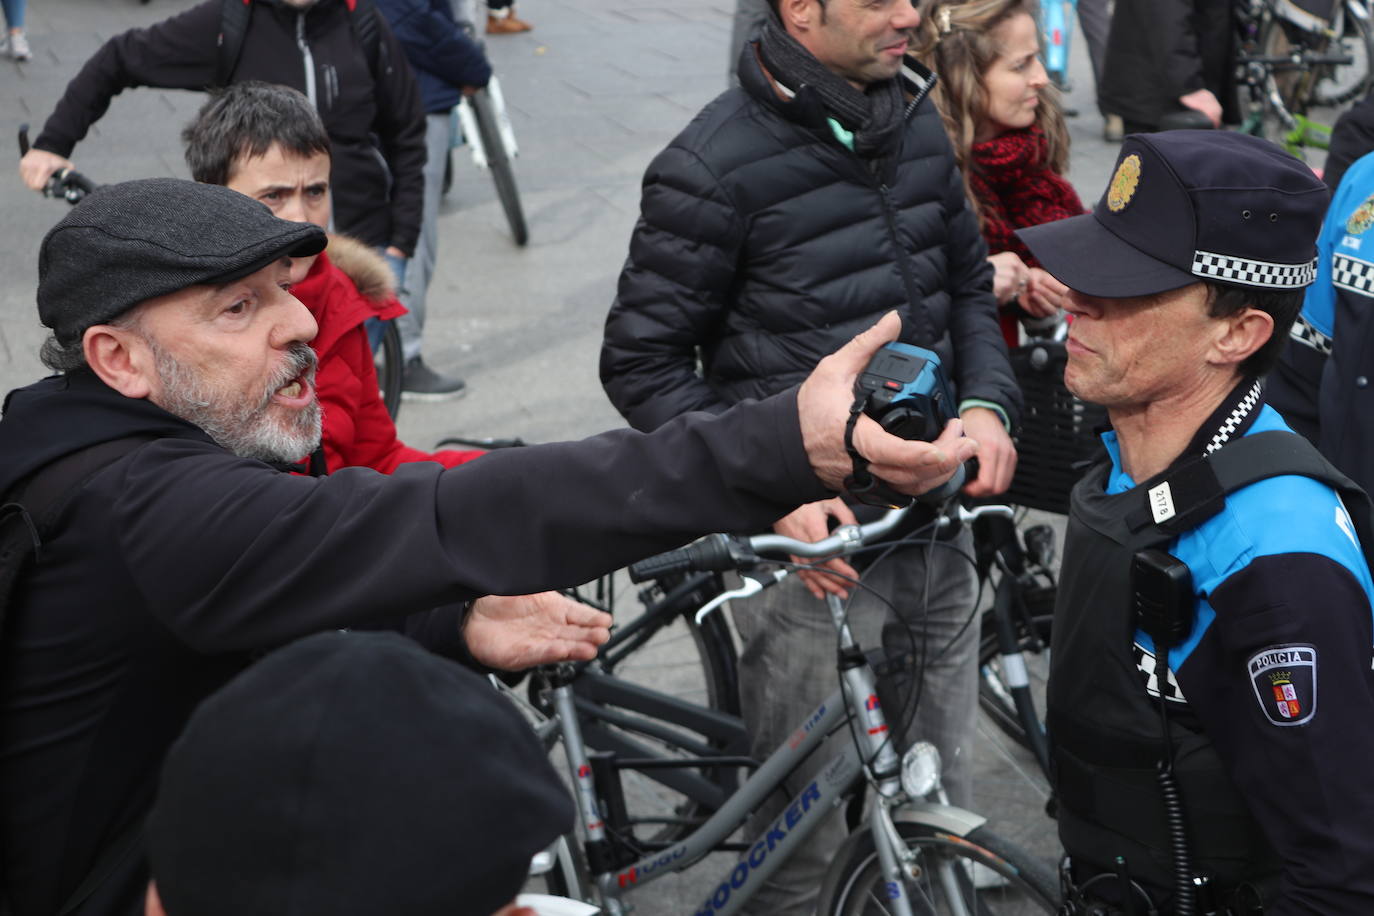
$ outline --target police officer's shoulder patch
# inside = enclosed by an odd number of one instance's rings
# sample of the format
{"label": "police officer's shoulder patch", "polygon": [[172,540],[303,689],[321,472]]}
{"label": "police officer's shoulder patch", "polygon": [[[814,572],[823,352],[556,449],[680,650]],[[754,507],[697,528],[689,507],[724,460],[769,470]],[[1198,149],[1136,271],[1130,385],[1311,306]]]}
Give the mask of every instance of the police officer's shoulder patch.
{"label": "police officer's shoulder patch", "polygon": [[1314,646],[1307,644],[1289,644],[1268,647],[1254,654],[1247,663],[1247,670],[1260,708],[1271,724],[1278,726],[1296,726],[1306,724],[1314,717],[1316,710],[1316,682],[1317,652]]}
{"label": "police officer's shoulder patch", "polygon": [[1353,235],[1362,234],[1374,224],[1374,194],[1371,194],[1362,204],[1353,211],[1347,221],[1346,231]]}

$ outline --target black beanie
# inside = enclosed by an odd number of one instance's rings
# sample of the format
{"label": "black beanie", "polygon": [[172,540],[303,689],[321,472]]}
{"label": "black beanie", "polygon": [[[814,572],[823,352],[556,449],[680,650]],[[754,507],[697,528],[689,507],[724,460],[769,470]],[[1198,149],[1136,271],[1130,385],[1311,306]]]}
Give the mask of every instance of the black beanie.
{"label": "black beanie", "polygon": [[481,677],[395,634],[333,632],[309,637],[271,654],[200,705],[166,759],[159,794],[147,827],[151,870],[168,916],[458,916],[487,916],[514,899],[527,875],[531,857],[573,826],[573,804],[535,735],[508,701]]}

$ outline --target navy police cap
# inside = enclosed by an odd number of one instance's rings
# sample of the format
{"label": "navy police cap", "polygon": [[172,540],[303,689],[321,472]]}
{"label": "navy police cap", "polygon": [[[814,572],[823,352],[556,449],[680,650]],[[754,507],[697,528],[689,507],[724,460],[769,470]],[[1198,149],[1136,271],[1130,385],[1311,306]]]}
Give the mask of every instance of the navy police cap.
{"label": "navy police cap", "polygon": [[1204,280],[1275,290],[1301,289],[1315,280],[1316,240],[1328,202],[1327,188],[1307,166],[1270,143],[1250,136],[1224,131],[1192,130],[1132,135],[1125,139],[1110,183],[1092,213],[1017,231],[1045,270],[1074,290],[1094,297],[1121,298],[1155,294]]}

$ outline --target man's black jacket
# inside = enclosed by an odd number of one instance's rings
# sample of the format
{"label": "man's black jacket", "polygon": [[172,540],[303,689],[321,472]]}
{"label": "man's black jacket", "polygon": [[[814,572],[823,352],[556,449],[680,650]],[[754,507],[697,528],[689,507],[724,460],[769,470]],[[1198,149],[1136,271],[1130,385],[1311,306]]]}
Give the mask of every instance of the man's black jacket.
{"label": "man's black jacket", "polygon": [[[286,85],[310,95],[331,139],[333,214],[338,229],[377,247],[393,245],[410,255],[419,233],[426,152],[424,115],[413,73],[383,17],[377,14],[379,38],[375,74],[343,0],[323,0],[302,11],[277,0],[253,0],[240,57],[227,82],[258,80]],[[33,146],[66,157],[122,90],[142,86],[196,90],[209,89],[217,80],[222,0],[206,0],[189,9],[147,28],[129,30],[106,41],[71,82]]]}
{"label": "man's black jacket", "polygon": [[[824,493],[803,451],[794,392],[740,408],[716,420],[685,418],[651,436],[622,429],[579,442],[506,450],[450,471],[431,463],[409,464],[390,477],[355,467],[321,479],[291,475],[228,453],[195,428],[146,401],[124,398],[86,372],[49,379],[10,394],[0,426],[0,493],[63,453],[136,433],[153,438],[92,476],[71,503],[11,606],[0,654],[0,845],[14,916],[52,916],[93,865],[101,847],[149,806],[161,758],[196,703],[247,664],[254,654],[311,633],[349,626],[393,625],[446,655],[459,652],[459,609],[454,603],[485,594],[520,594],[578,583],[711,530],[754,530]],[[145,872],[138,865],[117,875],[80,914],[139,912]]]}
{"label": "man's black jacket", "polygon": [[741,85],[715,99],[651,162],[643,181],[642,208],[606,327],[599,374],[610,399],[633,426],[647,431],[689,410],[719,411],[743,399],[767,396],[802,380],[819,360],[894,308],[903,316],[902,340],[937,350],[962,399],[980,399],[1001,406],[1014,424],[1021,400],[997,323],[986,246],[968,204],[947,136],[927,93],[930,73],[914,65],[905,85],[911,100],[895,153],[882,161],[863,161],[835,138],[817,93],[804,86],[791,101],[782,99],[747,44],[739,68]]}

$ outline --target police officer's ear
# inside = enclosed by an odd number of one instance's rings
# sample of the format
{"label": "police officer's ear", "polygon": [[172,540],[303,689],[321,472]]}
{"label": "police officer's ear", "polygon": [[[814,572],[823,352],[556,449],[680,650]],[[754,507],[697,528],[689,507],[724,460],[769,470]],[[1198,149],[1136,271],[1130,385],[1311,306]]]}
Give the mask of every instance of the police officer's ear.
{"label": "police officer's ear", "polygon": [[1268,342],[1274,330],[1274,322],[1271,314],[1256,308],[1248,307],[1219,320],[1220,324],[1219,332],[1214,341],[1213,349],[1218,365],[1238,365]]}
{"label": "police officer's ear", "polygon": [[135,327],[116,324],[102,324],[90,327],[83,334],[82,345],[87,364],[96,375],[109,386],[129,398],[148,398],[152,392],[152,379],[156,373],[156,361],[148,342]]}

